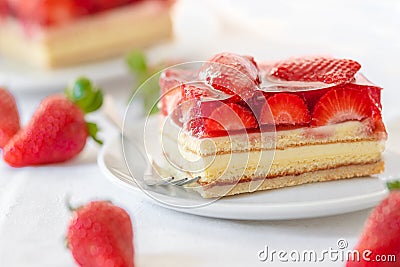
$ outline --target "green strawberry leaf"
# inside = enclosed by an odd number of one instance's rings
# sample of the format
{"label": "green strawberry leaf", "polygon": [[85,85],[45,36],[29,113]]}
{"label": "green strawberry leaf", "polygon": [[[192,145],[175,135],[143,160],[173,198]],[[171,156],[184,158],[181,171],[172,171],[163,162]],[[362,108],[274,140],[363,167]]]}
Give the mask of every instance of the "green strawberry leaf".
{"label": "green strawberry leaf", "polygon": [[97,133],[99,132],[99,128],[98,127],[95,123],[89,122],[87,122],[87,126],[89,134],[93,139],[95,141],[99,144],[102,145],[103,143],[103,141],[99,139],[98,140]]}
{"label": "green strawberry leaf", "polygon": [[400,188],[400,180],[395,180],[393,181],[389,181],[386,183],[389,190],[399,190]]}
{"label": "green strawberry leaf", "polygon": [[103,92],[100,90],[96,88],[96,90],[92,96],[92,100],[90,104],[86,108],[86,113],[88,113],[93,112],[97,110],[102,106],[103,102]]}
{"label": "green strawberry leaf", "polygon": [[102,91],[98,88],[93,86],[91,81],[85,77],[81,77],[76,80],[69,86],[65,89],[65,93],[68,98],[74,103],[82,109],[85,114],[96,111],[102,106],[103,100],[103,95]]}

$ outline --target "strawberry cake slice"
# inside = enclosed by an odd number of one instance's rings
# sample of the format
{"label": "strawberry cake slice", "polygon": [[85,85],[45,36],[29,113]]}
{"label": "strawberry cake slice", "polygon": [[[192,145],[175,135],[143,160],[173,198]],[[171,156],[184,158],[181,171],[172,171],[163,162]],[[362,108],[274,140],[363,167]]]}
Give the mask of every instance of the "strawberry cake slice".
{"label": "strawberry cake slice", "polygon": [[204,198],[218,197],[310,183],[366,176],[381,173],[384,168],[382,154],[387,136],[381,115],[381,88],[373,84],[357,71],[362,67],[356,61],[323,57],[303,58],[296,58],[268,64],[257,64],[252,57],[226,53],[221,53],[211,58],[198,69],[193,71],[174,69],[167,70],[161,75],[160,82],[162,97],[160,103],[163,120],[162,131],[163,151],[171,165],[193,177],[201,176],[198,181],[188,186],[199,192]]}
{"label": "strawberry cake slice", "polygon": [[23,62],[48,68],[61,67],[95,60],[99,60],[123,54],[133,49],[141,48],[162,40],[172,37],[172,26],[170,14],[173,0],[0,0],[0,55],[18,59]]}

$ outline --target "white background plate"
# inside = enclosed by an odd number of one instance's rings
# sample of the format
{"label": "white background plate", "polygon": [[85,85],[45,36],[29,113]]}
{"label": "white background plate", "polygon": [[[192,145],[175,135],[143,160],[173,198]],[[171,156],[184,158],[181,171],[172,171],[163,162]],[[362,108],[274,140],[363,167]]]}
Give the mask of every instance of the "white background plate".
{"label": "white background plate", "polygon": [[[281,189],[239,195],[220,199],[210,204],[195,208],[183,208],[178,205],[183,202],[187,203],[187,199],[193,204],[203,204],[197,193],[178,189],[176,195],[169,195],[158,192],[152,192],[150,199],[160,206],[187,213],[210,217],[230,219],[251,220],[264,220],[295,219],[316,217],[347,213],[373,207],[388,193],[384,181],[376,177],[361,178],[304,185]],[[104,145],[98,157],[98,162],[103,173],[112,181],[117,183],[124,188],[148,197],[135,183],[127,181],[122,173],[129,173],[123,155],[121,137],[117,136]],[[395,162],[399,155],[392,153],[386,153],[387,171],[394,173]],[[130,154],[133,160],[139,160],[140,154],[135,157]]]}
{"label": "white background plate", "polygon": [[19,62],[10,61],[2,58],[0,58],[0,86],[5,86],[14,91],[33,92],[56,91],[62,91],[69,82],[81,76],[86,76],[98,82],[106,81],[112,79],[117,79],[123,77],[130,76],[128,68],[123,58],[114,59],[78,66],[53,70],[48,70],[27,66]]}

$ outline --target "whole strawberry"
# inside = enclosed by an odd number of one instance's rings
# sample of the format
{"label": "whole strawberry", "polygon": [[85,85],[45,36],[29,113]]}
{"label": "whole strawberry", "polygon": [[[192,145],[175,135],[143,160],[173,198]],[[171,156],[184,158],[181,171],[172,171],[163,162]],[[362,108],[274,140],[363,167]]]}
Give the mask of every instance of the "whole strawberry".
{"label": "whole strawberry", "polygon": [[80,78],[70,87],[66,89],[67,96],[59,95],[49,96],[41,102],[27,126],[16,134],[7,144],[4,148],[3,155],[5,161],[10,165],[16,167],[54,163],[67,161],[78,155],[84,147],[88,136],[92,136],[96,141],[102,143],[96,138],[97,126],[91,123],[85,123],[84,114],[97,110],[102,105],[102,94],[100,90],[93,88],[89,80],[84,78]]}
{"label": "whole strawberry", "polygon": [[16,103],[14,98],[10,92],[5,89],[0,88],[0,148],[3,148],[10,139],[13,136],[17,133],[20,128],[20,120],[18,111]]}
{"label": "whole strawberry", "polygon": [[[400,191],[392,191],[387,198],[382,201],[372,212],[365,225],[359,241],[355,249],[359,251],[360,255],[360,261],[351,259],[347,262],[347,267],[395,267],[400,266],[400,202]],[[368,249],[371,253],[366,252],[367,256],[363,258],[363,252],[367,251]],[[383,257],[387,258],[383,262]]]}
{"label": "whole strawberry", "polygon": [[96,201],[79,208],[73,212],[73,215],[68,227],[67,238],[68,245],[76,262],[82,267],[101,267],[105,266],[122,267],[134,267],[134,262],[133,233],[131,220],[127,212],[121,208],[105,201]]}

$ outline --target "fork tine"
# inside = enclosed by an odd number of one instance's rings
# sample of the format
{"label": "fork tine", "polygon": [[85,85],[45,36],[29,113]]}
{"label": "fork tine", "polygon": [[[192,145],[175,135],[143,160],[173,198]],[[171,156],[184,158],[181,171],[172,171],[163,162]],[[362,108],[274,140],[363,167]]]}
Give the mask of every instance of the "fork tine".
{"label": "fork tine", "polygon": [[186,182],[189,178],[186,177],[186,178],[181,179],[174,181],[171,182],[172,185],[180,186],[181,184]]}
{"label": "fork tine", "polygon": [[193,182],[198,180],[199,178],[200,180],[200,176],[196,176],[198,177],[190,178],[186,177],[182,179],[175,181],[171,182],[171,184],[178,186],[182,186]]}
{"label": "fork tine", "polygon": [[175,177],[173,176],[165,178],[163,178],[162,181],[161,181],[155,185],[168,185],[177,181],[173,181],[175,180]]}
{"label": "fork tine", "polygon": [[145,178],[147,176],[144,176],[144,182],[145,180],[146,185],[152,186],[161,185],[167,185],[171,183],[175,178],[173,176],[160,179],[158,179],[154,178],[151,176],[149,176],[153,178]]}
{"label": "fork tine", "polygon": [[199,180],[200,178],[201,180],[201,176],[197,176],[187,181],[185,184],[188,184]]}
{"label": "fork tine", "polygon": [[[199,176],[192,178],[185,177],[185,178],[175,180],[175,176],[170,176],[172,177],[163,178],[163,179],[156,182],[149,182],[151,181],[145,179],[145,183],[149,186],[164,186],[169,185],[182,186],[196,181],[202,177]],[[133,182],[134,178],[130,175],[126,173],[121,171],[117,168],[112,168],[114,172],[116,172],[120,177],[129,182]]]}
{"label": "fork tine", "polygon": [[184,185],[189,184],[198,180],[202,177],[198,176],[193,178],[189,178],[185,181],[181,181],[183,182],[179,183],[179,186],[183,186]]}

